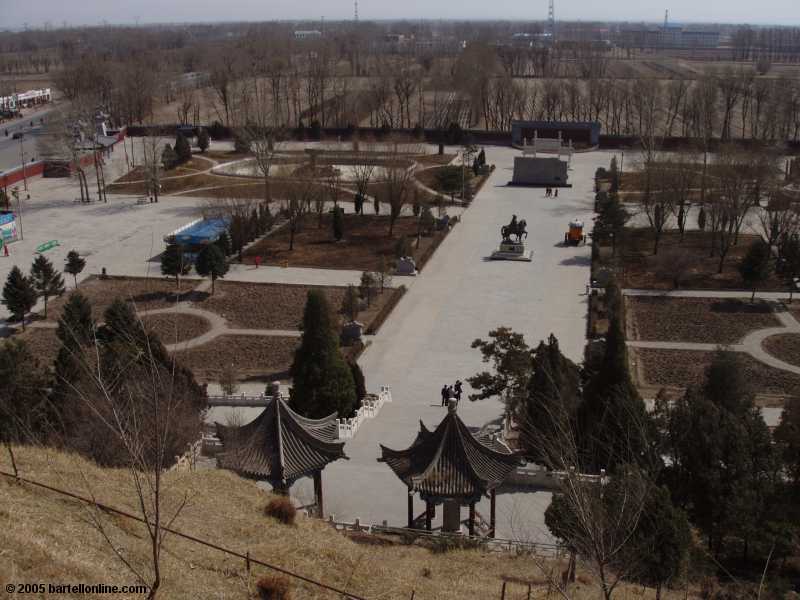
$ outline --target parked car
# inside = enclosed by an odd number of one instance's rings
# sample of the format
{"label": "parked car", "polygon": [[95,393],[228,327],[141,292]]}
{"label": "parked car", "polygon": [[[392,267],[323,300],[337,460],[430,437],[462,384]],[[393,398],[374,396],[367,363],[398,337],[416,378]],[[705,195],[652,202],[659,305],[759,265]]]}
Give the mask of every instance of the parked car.
{"label": "parked car", "polygon": [[17,131],[19,132],[13,132],[12,139],[15,140],[22,139],[24,136],[24,132]]}

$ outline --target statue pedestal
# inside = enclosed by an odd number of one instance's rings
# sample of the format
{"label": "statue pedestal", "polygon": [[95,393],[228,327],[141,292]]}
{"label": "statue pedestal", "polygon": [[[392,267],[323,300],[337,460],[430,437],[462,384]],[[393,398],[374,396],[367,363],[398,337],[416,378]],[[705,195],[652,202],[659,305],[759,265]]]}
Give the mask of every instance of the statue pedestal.
{"label": "statue pedestal", "polygon": [[493,260],[510,260],[530,262],[532,258],[533,251],[526,250],[524,243],[505,240],[501,242],[499,249],[493,252],[490,257]]}

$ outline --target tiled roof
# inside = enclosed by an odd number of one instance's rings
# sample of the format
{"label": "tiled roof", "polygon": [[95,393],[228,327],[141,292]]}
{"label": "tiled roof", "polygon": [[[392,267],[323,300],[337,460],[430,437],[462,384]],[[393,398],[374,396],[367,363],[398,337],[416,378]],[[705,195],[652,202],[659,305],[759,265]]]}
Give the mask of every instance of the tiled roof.
{"label": "tiled roof", "polygon": [[218,466],[235,471],[244,476],[266,480],[274,484],[290,485],[296,480],[323,468],[329,463],[341,458],[347,458],[343,450],[344,442],[337,441],[338,431],[335,414],[319,420],[307,419],[294,412],[283,399],[273,399],[256,419],[241,427],[229,427],[216,423],[218,436],[222,440],[224,449],[217,457]]}
{"label": "tiled roof", "polygon": [[464,502],[475,501],[488,491],[500,485],[520,463],[520,459],[501,443],[483,435],[474,435],[458,416],[455,410],[451,410],[435,430],[431,432],[420,422],[420,431],[411,446],[404,450],[393,450],[381,445],[382,455],[381,461],[385,462],[406,485],[426,499],[454,499]]}

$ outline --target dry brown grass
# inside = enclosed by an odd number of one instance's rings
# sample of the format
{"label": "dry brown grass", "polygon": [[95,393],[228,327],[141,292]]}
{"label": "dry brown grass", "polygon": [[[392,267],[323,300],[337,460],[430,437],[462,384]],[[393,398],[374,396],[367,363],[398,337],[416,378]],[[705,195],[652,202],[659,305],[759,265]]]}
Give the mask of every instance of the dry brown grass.
{"label": "dry brown grass", "polygon": [[147,329],[155,333],[164,344],[171,344],[195,338],[211,330],[211,325],[206,319],[193,315],[178,313],[161,313],[142,317],[142,322]]}
{"label": "dry brown grass", "polygon": [[783,361],[793,365],[800,366],[800,334],[781,334],[768,337],[764,340],[763,345],[764,349],[770,354]]}
{"label": "dry brown grass", "polygon": [[769,304],[765,302],[752,303],[734,299],[649,297],[639,296],[627,296],[626,301],[633,326],[628,333],[628,339],[654,341],[673,341],[726,344],[735,344],[750,332],[758,329],[780,325]]}
{"label": "dry brown grass", "polygon": [[[372,599],[408,600],[413,589],[418,600],[499,599],[503,581],[535,580],[541,576],[530,557],[462,550],[439,555],[415,546],[364,546],[347,539],[322,521],[302,517],[292,529],[262,515],[264,503],[272,497],[252,483],[224,470],[169,473],[164,477],[169,496],[165,506],[172,507],[185,496],[190,500],[173,526],[177,530],[276,565]],[[0,477],[0,527],[3,542],[0,551],[0,590],[9,582],[87,582],[125,585],[135,582],[91,523],[89,510],[78,501]],[[203,598],[253,598],[260,578],[276,576],[266,568],[254,565],[248,576],[245,561],[174,536],[167,536],[162,555],[162,587],[159,597],[177,600]],[[137,514],[137,503],[129,474],[123,470],[101,469],[76,456],[46,450],[17,447],[16,456],[21,476],[85,495],[95,493],[97,501]],[[123,518],[94,512],[106,525],[114,543],[135,566],[149,573],[147,538],[143,526]],[[293,597],[311,600],[331,600],[341,597],[293,579]],[[578,583],[573,596],[576,600],[597,598],[597,589]],[[514,582],[508,586],[507,599],[525,598],[527,586]],[[12,468],[5,451],[0,456],[0,469],[8,473]],[[547,586],[534,585],[535,598],[544,598]],[[665,600],[683,598],[682,593],[664,593]],[[623,598],[635,588],[623,586],[617,594]],[[653,599],[653,590],[640,597],[638,587],[634,597]]]}
{"label": "dry brown grass", "polygon": [[180,363],[191,369],[198,381],[219,381],[226,367],[231,365],[238,380],[246,380],[271,381],[275,379],[287,379],[289,369],[293,360],[295,350],[300,341],[300,337],[255,336],[244,335],[224,335],[202,345],[186,350],[179,350],[173,354]]}

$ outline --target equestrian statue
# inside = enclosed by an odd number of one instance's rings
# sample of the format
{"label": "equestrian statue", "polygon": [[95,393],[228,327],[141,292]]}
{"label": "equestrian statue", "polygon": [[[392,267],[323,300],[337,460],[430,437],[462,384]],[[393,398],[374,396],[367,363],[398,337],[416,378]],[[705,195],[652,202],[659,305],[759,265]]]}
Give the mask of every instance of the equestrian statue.
{"label": "equestrian statue", "polygon": [[511,236],[515,236],[517,243],[521,243],[523,238],[527,238],[526,222],[524,219],[517,221],[517,216],[513,214],[511,222],[507,225],[501,227],[501,235],[504,242],[511,242]]}

